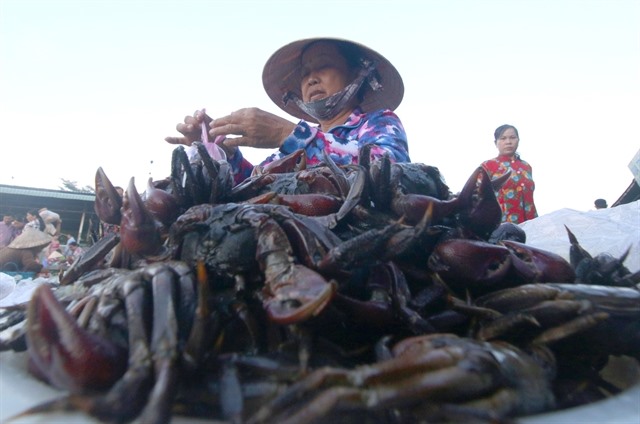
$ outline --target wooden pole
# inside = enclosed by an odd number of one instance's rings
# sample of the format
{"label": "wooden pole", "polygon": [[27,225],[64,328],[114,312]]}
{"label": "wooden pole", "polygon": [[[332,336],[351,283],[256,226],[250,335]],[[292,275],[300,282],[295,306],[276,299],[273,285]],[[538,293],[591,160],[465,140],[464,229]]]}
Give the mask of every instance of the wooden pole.
{"label": "wooden pole", "polygon": [[86,214],[85,210],[84,212],[83,210],[82,214],[79,228],[77,238],[76,238],[80,243],[83,228]]}

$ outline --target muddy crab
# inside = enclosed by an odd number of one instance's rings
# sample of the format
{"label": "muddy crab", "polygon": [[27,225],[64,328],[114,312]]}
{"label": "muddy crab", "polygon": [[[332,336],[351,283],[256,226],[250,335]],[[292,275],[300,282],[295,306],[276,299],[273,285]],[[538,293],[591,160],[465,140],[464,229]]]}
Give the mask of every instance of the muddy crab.
{"label": "muddy crab", "polygon": [[[337,368],[320,368],[291,386],[286,391],[269,402],[247,421],[252,424],[275,422],[286,424],[324,422],[346,416],[367,417],[376,414],[394,413],[404,421],[409,422],[419,418],[438,421],[481,419],[486,421],[546,410],[554,405],[554,398],[550,385],[549,366],[541,364],[516,347],[505,343],[489,343],[463,338],[450,334],[437,334],[404,339],[394,346],[392,358],[350,370]],[[543,358],[546,354],[539,354],[536,359]]]}
{"label": "muddy crab", "polygon": [[610,354],[637,357],[640,345],[637,279],[621,265],[626,256],[601,264],[572,240],[572,263],[549,252],[526,245],[524,234],[500,225],[500,209],[493,191],[502,181],[490,181],[483,169],[475,169],[459,193],[452,194],[435,166],[393,163],[388,156],[374,162],[365,153],[358,164],[337,167],[328,156],[321,165],[307,169],[303,150],[260,168],[244,183],[234,187],[227,162],[210,158],[201,144],[195,143],[189,154],[182,147],[175,149],[169,178],[148,182],[146,190],[139,194],[132,179],[123,198],[117,195],[101,167],[96,174],[96,211],[103,221],[119,225],[121,232],[101,239],[63,276],[57,289],[39,288],[30,304],[26,323],[11,343],[0,345],[0,349],[27,349],[36,376],[71,393],[68,397],[31,410],[78,409],[106,421],[167,422],[173,413],[238,422],[367,421],[375,422],[502,421],[566,404],[558,389],[572,373],[584,380],[604,385],[598,374]]}
{"label": "muddy crab", "polygon": [[620,393],[621,389],[603,376],[602,371],[611,361],[612,356],[640,359],[640,293],[636,288],[575,284],[560,284],[547,283],[526,285],[494,292],[476,299],[476,305],[498,311],[498,315],[489,319],[480,319],[476,337],[485,340],[507,340],[522,347],[543,344],[551,349],[556,358],[558,372],[553,384],[559,407],[564,408],[598,400]]}
{"label": "muddy crab", "polygon": [[[87,295],[64,305],[46,285],[39,286],[29,304],[26,333],[29,356],[37,375],[54,386],[69,390],[70,396],[54,402],[85,411],[104,420],[127,421],[139,415],[144,422],[164,422],[170,414],[171,403],[179,373],[177,368],[197,355],[198,343],[202,338],[200,322],[208,319],[202,308],[198,309],[197,293],[204,285],[198,285],[189,267],[179,262],[163,262],[133,271],[124,270],[110,275],[87,288]],[[107,390],[104,394],[94,395],[98,390]],[[52,405],[41,405],[41,409]]]}
{"label": "muddy crab", "polygon": [[604,252],[593,256],[582,247],[578,241],[577,237],[565,225],[571,246],[569,255],[571,264],[576,271],[576,282],[588,284],[606,285],[630,287],[640,284],[640,271],[633,273],[623,264],[630,251],[630,247],[620,258],[615,258],[611,254]]}
{"label": "muddy crab", "polygon": [[173,251],[172,256],[193,266],[198,261],[202,261],[210,273],[218,278],[220,284],[235,285],[249,289],[257,283],[262,285],[263,301],[269,316],[277,322],[290,323],[319,313],[335,294],[336,283],[327,280],[320,274],[305,265],[316,252],[312,251],[305,252],[297,260],[290,240],[298,241],[303,247],[315,249],[333,245],[336,241],[335,236],[327,230],[318,226],[311,230],[312,220],[303,221],[303,217],[297,216],[281,205],[260,205],[228,203],[217,206],[204,204],[193,207],[180,217],[172,227],[168,242]]}
{"label": "muddy crab", "polygon": [[[578,284],[546,283],[542,284],[531,284],[497,291],[475,299],[475,305],[496,310],[502,315],[496,319],[483,323],[477,336],[485,341],[498,338],[524,341],[528,343],[538,343],[549,344],[563,342],[573,350],[591,354],[602,354],[627,355],[640,358],[640,292],[636,288],[618,287]],[[566,341],[573,335],[580,335],[570,339],[570,344]]]}

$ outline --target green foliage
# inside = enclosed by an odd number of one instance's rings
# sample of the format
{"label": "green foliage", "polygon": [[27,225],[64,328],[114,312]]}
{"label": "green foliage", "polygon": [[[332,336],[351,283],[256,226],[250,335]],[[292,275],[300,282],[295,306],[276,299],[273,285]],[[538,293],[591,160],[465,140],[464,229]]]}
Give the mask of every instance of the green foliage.
{"label": "green foliage", "polygon": [[67,180],[61,177],[62,185],[59,189],[63,191],[67,191],[85,193],[89,193],[94,194],[95,192],[94,188],[90,186],[78,187],[77,182],[75,181]]}

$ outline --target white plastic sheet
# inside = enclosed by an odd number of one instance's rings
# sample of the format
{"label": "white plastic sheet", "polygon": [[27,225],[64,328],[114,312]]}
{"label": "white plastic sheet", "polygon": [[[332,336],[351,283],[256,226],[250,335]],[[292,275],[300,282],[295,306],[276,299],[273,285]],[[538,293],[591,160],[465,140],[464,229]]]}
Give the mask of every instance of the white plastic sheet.
{"label": "white plastic sheet", "polygon": [[520,224],[520,226],[527,234],[527,244],[547,250],[557,254],[569,261],[570,242],[565,226],[569,228],[576,237],[581,246],[593,256],[602,253],[608,253],[617,258],[621,257],[627,249],[631,249],[624,264],[632,273],[640,270],[640,200],[613,208],[585,211],[579,211],[571,209],[561,209]]}

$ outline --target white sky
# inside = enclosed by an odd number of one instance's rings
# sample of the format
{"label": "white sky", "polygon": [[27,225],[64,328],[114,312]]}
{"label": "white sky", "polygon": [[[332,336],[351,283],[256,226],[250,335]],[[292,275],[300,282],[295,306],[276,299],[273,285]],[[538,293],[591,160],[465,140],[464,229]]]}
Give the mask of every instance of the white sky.
{"label": "white sky", "polygon": [[[204,106],[213,118],[250,105],[285,116],[267,97],[261,83],[262,67],[270,55],[282,45],[301,38],[329,35],[358,41],[380,52],[396,66],[405,80],[405,98],[397,111],[407,130],[412,160],[439,167],[453,192],[457,192],[477,165],[497,153],[493,143],[493,130],[504,122],[517,126],[521,139],[519,153],[532,164],[536,186],[535,199],[540,215],[562,208],[593,209],[593,199],[603,196],[611,205],[631,183],[633,176],[627,166],[640,148],[640,0],[468,0],[319,1],[303,0],[158,1],[112,0],[0,0],[0,139],[4,148],[0,161],[0,183],[58,189],[62,178],[92,187],[96,170],[100,165],[115,184],[125,187],[132,176],[141,192],[148,178],[161,179],[169,174],[172,147],[163,140],[185,116]],[[244,148],[245,155],[256,164],[270,152]]]}

